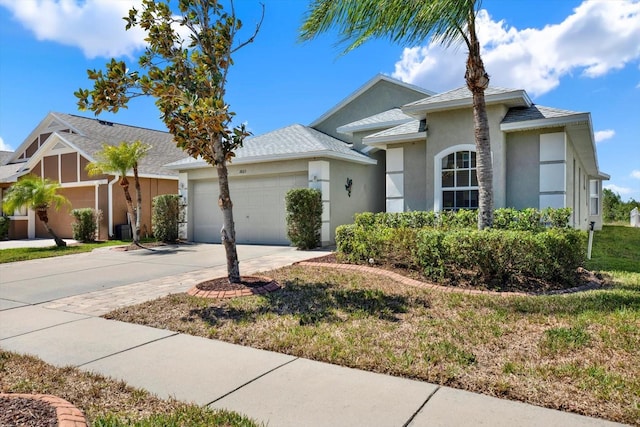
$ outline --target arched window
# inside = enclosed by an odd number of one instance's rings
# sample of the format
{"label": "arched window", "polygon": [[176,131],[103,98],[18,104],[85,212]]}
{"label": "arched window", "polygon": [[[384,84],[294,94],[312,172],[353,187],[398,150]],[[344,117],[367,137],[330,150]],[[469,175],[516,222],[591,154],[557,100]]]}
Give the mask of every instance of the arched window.
{"label": "arched window", "polygon": [[434,209],[439,210],[478,209],[478,185],[476,171],[476,157],[475,146],[462,145],[453,147],[438,154],[435,159],[436,165],[436,183],[435,188],[436,192],[434,199]]}

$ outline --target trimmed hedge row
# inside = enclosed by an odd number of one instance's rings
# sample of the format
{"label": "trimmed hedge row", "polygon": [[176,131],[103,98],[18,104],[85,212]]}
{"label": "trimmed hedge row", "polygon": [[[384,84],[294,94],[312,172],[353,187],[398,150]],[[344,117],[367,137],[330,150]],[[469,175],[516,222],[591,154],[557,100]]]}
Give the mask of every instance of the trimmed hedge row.
{"label": "trimmed hedge row", "polygon": [[[399,228],[404,227],[417,229],[427,227],[443,229],[477,228],[477,211],[463,209],[456,212],[450,211],[437,212],[431,211],[418,211],[394,213],[375,213],[368,212],[356,214],[354,220],[355,224],[367,227],[376,227],[381,226],[393,228]],[[571,208],[565,208],[555,209],[549,208],[541,211],[531,208],[520,210],[509,208],[503,208],[494,210],[494,229],[540,231],[549,227],[558,228],[569,228],[569,221],[571,214]]]}
{"label": "trimmed hedge row", "polygon": [[575,279],[576,269],[584,263],[586,236],[584,232],[565,227],[563,221],[558,221],[556,227],[531,226],[536,216],[534,210],[519,211],[515,214],[509,210],[504,215],[513,215],[517,218],[529,218],[524,220],[513,219],[502,228],[479,231],[463,224],[472,224],[472,220],[466,212],[458,217],[450,215],[445,226],[441,223],[436,227],[423,225],[425,218],[432,218],[433,212],[414,212],[403,214],[360,214],[354,224],[340,226],[336,231],[337,252],[343,260],[354,263],[372,263],[397,266],[419,271],[432,280],[445,281],[462,279],[490,288],[501,288],[517,286],[521,280],[553,282],[571,287]]}

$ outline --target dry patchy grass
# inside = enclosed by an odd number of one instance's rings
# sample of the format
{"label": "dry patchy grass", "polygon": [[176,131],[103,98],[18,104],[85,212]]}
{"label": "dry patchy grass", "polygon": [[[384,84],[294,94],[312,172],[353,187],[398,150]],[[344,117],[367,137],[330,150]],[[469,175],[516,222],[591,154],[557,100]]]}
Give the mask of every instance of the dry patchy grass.
{"label": "dry patchy grass", "polygon": [[49,394],[60,397],[70,402],[82,411],[90,425],[115,427],[134,424],[140,426],[171,425],[177,417],[182,423],[174,425],[209,426],[257,426],[253,422],[246,418],[231,412],[209,410],[175,400],[162,400],[143,390],[131,387],[122,381],[116,381],[100,375],[81,371],[74,367],[57,368],[31,356],[20,355],[0,350],[0,391],[8,393]]}
{"label": "dry patchy grass", "polygon": [[413,288],[379,276],[333,270],[329,267],[293,266],[265,273],[283,285],[283,289],[270,294],[226,300],[208,300],[179,294],[110,313],[105,317],[152,326],[341,365],[427,381],[486,394],[623,422],[640,425],[640,274],[627,278],[624,286],[570,295],[527,297],[498,297],[452,294]]}

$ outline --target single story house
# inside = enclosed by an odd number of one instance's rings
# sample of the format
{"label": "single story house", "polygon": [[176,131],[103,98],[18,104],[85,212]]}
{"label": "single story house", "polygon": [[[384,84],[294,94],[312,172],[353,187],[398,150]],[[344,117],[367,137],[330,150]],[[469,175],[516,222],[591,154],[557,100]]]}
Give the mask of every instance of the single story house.
{"label": "single story house", "polygon": [[[335,227],[352,222],[354,212],[379,211],[443,210],[478,207],[478,188],[475,173],[475,151],[471,94],[466,87],[439,94],[378,74],[308,126],[296,124],[247,139],[228,168],[238,243],[287,244],[284,196],[290,188],[309,187],[322,190],[323,206],[322,244],[329,244],[335,241]],[[494,207],[528,208],[572,207],[572,226],[586,230],[592,220],[601,228],[602,181],[610,178],[599,170],[590,114],[534,105],[524,90],[489,87],[485,94],[490,130],[494,176]],[[186,158],[166,166],[179,172],[179,191],[187,207],[187,221],[183,233],[190,241],[219,242],[222,217],[217,205],[218,188],[215,170],[200,159]]]}
{"label": "single story house", "polygon": [[[163,165],[185,157],[185,153],[175,146],[171,135],[165,132],[118,124],[102,120],[55,112],[50,112],[13,153],[3,152],[0,158],[0,200],[11,185],[25,175],[30,174],[55,180],[61,184],[61,193],[69,199],[73,208],[93,208],[102,210],[103,218],[99,226],[99,239],[106,239],[113,236],[119,230],[118,225],[127,225],[126,205],[123,192],[118,183],[118,177],[113,175],[88,176],[85,166],[94,160],[95,154],[103,148],[103,144],[116,145],[123,141],[130,142],[138,140],[150,144],[152,148],[140,162],[139,171],[143,202],[141,224],[142,235],[151,234],[151,208],[152,198],[161,194],[176,194],[178,189],[178,173]],[[22,210],[11,216],[10,239],[24,238],[49,237],[41,222],[37,221],[33,211]],[[71,239],[73,218],[67,209],[56,210],[50,209],[49,214],[49,223],[60,237]],[[130,177],[130,190],[135,203],[134,179]]]}

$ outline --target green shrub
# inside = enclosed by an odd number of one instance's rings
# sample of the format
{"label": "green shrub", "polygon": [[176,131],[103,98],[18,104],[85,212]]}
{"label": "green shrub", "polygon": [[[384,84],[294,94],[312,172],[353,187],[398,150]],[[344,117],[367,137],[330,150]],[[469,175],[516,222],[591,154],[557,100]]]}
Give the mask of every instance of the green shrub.
{"label": "green shrub", "polygon": [[322,218],[322,198],[320,190],[305,188],[292,189],[287,192],[285,198],[287,214],[286,218],[287,224],[287,235],[293,245],[300,249],[312,249],[320,245]]}
{"label": "green shrub", "polygon": [[570,223],[569,223],[572,212],[572,208],[548,208],[543,210],[541,215],[542,217],[542,221],[548,225],[553,228],[570,228]]}
{"label": "green shrub", "polygon": [[182,208],[180,202],[180,196],[176,194],[162,194],[154,197],[152,201],[152,231],[155,238],[161,241],[170,243],[178,240],[179,229],[179,225],[182,215]]}
{"label": "green shrub", "polygon": [[6,216],[0,215],[0,240],[6,240],[8,239],[10,224],[10,218]]}
{"label": "green shrub", "polygon": [[74,216],[75,221],[72,225],[73,239],[84,243],[93,242],[96,240],[97,235],[98,225],[102,218],[102,211],[89,208],[80,208],[78,209],[73,209],[70,213]]}
{"label": "green shrub", "polygon": [[354,263],[376,263],[380,261],[384,253],[385,246],[394,229],[387,227],[380,227],[368,228],[353,224],[337,226],[336,233],[336,242],[337,250],[341,259]]}

